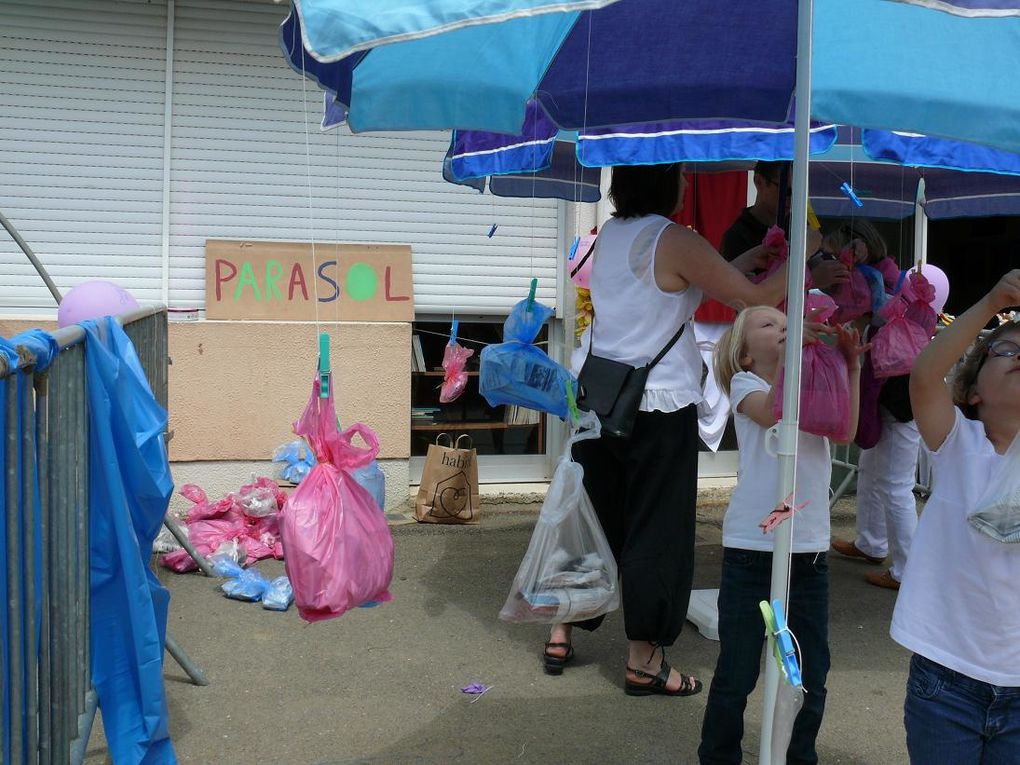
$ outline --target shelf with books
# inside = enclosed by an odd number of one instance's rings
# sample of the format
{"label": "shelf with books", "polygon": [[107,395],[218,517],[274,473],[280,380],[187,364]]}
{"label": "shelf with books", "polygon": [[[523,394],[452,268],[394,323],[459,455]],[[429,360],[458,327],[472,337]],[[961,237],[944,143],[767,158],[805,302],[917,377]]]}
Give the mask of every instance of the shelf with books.
{"label": "shelf with books", "polygon": [[[450,433],[454,438],[461,433],[469,434],[479,455],[520,455],[544,453],[546,417],[543,413],[519,407],[506,406],[490,407],[479,391],[479,353],[483,345],[502,342],[502,319],[489,322],[461,322],[459,332],[461,344],[476,351],[467,361],[468,382],[465,390],[457,400],[446,404],[439,401],[443,373],[441,366],[445,346],[448,341],[449,324],[416,321],[412,328],[411,389],[412,416],[410,425],[412,456],[422,456],[439,433]],[[547,338],[544,328],[539,341]]]}

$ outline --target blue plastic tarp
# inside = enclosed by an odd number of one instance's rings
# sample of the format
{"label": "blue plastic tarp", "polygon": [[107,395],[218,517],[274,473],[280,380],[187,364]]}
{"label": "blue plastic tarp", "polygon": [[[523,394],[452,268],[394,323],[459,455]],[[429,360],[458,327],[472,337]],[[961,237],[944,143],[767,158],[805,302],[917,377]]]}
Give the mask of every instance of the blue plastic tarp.
{"label": "blue plastic tarp", "polygon": [[163,680],[163,655],[169,595],[149,568],[153,542],[162,524],[173,488],[164,438],[168,414],[155,400],[131,341],[115,320],[108,318],[85,323],[90,452],[89,496],[90,512],[92,679],[97,692],[112,761],[132,765],[161,765],[177,762],[168,732],[168,717]]}

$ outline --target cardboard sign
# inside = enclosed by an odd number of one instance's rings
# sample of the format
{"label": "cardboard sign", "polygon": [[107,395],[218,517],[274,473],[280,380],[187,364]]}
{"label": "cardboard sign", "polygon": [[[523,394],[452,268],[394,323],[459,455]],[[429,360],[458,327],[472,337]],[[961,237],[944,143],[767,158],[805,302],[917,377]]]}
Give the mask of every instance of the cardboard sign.
{"label": "cardboard sign", "polygon": [[352,243],[315,243],[314,259],[311,243],[206,240],[206,315],[207,319],[315,321],[317,312],[320,321],[414,321],[411,248],[407,245],[383,245]]}

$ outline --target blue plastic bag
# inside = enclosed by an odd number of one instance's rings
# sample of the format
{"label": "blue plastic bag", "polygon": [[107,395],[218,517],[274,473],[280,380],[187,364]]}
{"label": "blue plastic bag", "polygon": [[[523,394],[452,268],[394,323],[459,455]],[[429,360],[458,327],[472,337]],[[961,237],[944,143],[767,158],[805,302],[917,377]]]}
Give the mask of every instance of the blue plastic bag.
{"label": "blue plastic bag", "polygon": [[370,464],[363,468],[353,471],[352,475],[356,483],[357,483],[367,490],[382,512],[385,508],[385,475],[379,466],[377,461],[373,460]]}
{"label": "blue plastic bag", "polygon": [[264,608],[268,610],[281,611],[287,611],[294,598],[293,589],[287,576],[280,576],[275,578],[270,582],[262,600]]}
{"label": "blue plastic bag", "polygon": [[228,579],[220,587],[228,598],[250,602],[256,602],[262,599],[269,588],[270,582],[256,569],[243,570],[236,576]]}
{"label": "blue plastic bag", "polygon": [[273,463],[281,463],[277,473],[281,479],[295,484],[299,484],[315,464],[315,458],[311,451],[302,439],[296,439],[277,448],[272,455]]}
{"label": "blue plastic bag", "polygon": [[523,300],[514,307],[504,325],[504,343],[486,346],[481,353],[479,389],[490,406],[517,405],[553,414],[563,419],[569,416],[565,385],[570,384],[576,393],[577,385],[575,378],[564,368],[551,359],[545,352],[532,344],[545,321],[552,315],[553,310],[534,301],[528,311],[529,300]]}
{"label": "blue plastic bag", "polygon": [[154,398],[131,340],[111,317],[81,323],[86,335],[86,358],[90,451],[89,479],[90,531],[92,680],[96,689],[110,753],[114,762],[142,765],[165,765],[177,762],[170,738],[162,669],[169,595],[149,568],[153,542],[163,522],[173,487],[164,439],[168,415]]}

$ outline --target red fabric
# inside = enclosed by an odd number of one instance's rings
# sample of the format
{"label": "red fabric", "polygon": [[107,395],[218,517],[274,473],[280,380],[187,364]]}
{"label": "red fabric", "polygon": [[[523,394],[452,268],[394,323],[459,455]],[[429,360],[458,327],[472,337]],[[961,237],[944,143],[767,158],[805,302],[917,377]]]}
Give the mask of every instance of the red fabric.
{"label": "red fabric", "polygon": [[[747,173],[743,171],[717,173],[686,173],[688,184],[685,194],[683,208],[673,219],[677,223],[689,226],[704,237],[714,248],[719,249],[724,233],[747,205]],[[705,299],[693,317],[698,321],[724,323],[732,323],[737,313],[733,309],[715,300]]]}

